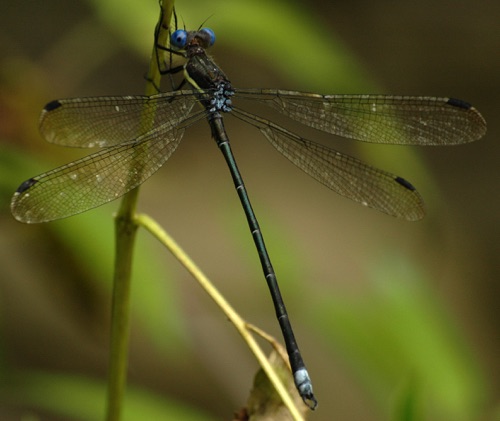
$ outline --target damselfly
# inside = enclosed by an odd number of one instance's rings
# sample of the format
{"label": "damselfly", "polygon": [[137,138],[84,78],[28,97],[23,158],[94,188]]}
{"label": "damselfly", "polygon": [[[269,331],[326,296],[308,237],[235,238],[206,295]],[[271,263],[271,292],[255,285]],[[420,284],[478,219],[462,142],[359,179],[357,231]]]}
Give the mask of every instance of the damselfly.
{"label": "damselfly", "polygon": [[[299,351],[261,231],[231,149],[223,121],[223,114],[229,114],[258,128],[274,147],[299,168],[332,190],[364,205],[407,220],[417,220],[425,216],[421,197],[412,184],[403,178],[373,167],[353,157],[304,138],[269,120],[239,108],[247,101],[256,101],[272,108],[300,123],[328,133],[367,142],[410,145],[455,145],[477,140],[486,133],[486,124],[479,112],[467,102],[451,98],[369,95],[329,95],[270,89],[234,89],[228,78],[205,51],[215,43],[214,31],[204,28],[196,31],[177,30],[171,35],[169,52],[184,57],[185,63],[176,70],[183,71],[184,79],[192,88],[149,96],[111,96],[55,100],[46,105],[40,117],[40,131],[47,141],[60,145],[87,148],[99,147],[103,150],[23,182],[14,195],[11,206],[13,215],[21,222],[36,223],[67,217],[101,205],[119,197],[141,184],[163,165],[179,145],[186,128],[201,120],[208,121],[211,132],[227,163],[250,227],[284,338],[297,388],[304,401],[313,409],[316,405],[310,379]],[[203,105],[193,112],[195,104]]]}

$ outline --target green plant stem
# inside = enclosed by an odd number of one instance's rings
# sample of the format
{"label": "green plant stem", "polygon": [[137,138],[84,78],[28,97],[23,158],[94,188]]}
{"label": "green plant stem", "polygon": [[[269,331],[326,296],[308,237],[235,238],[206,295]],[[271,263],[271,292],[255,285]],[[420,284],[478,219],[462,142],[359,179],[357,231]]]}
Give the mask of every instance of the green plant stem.
{"label": "green plant stem", "polygon": [[108,395],[106,421],[120,421],[121,411],[127,376],[128,358],[129,324],[131,277],[133,254],[137,228],[133,218],[139,189],[133,189],[124,199],[115,220],[115,245],[116,249],[112,299],[111,330],[111,347],[109,356]]}
{"label": "green plant stem", "polygon": [[[132,265],[135,240],[138,226],[134,218],[138,196],[139,188],[135,188],[125,195],[115,220],[115,260],[112,299],[111,330],[111,341],[109,357],[109,364],[106,421],[120,421],[127,377],[128,359],[130,299]],[[150,95],[156,92],[156,86],[160,85],[161,75],[158,66],[156,51],[156,45],[154,45],[151,57],[146,94]],[[163,11],[160,24],[164,29],[169,26],[173,9],[174,0],[164,0],[162,5]],[[165,42],[169,32],[161,29],[159,42]],[[145,126],[150,125],[152,121],[144,121]]]}

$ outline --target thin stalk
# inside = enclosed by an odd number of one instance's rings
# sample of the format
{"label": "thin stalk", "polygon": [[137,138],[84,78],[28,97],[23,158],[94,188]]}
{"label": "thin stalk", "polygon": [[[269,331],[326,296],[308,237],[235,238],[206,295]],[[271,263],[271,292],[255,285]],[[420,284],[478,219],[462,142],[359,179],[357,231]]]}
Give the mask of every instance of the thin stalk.
{"label": "thin stalk", "polygon": [[[111,329],[111,340],[109,362],[106,421],[120,421],[126,385],[128,363],[129,325],[131,277],[134,245],[138,226],[134,218],[139,191],[136,187],[123,197],[120,208],[115,219],[115,246],[116,252],[115,257],[112,300]],[[158,66],[156,51],[156,46],[154,44],[147,78],[146,95],[156,94],[156,86],[160,86],[161,75]],[[163,12],[160,16],[161,22],[158,23],[161,28],[168,28],[172,14],[174,0],[164,0],[162,4]],[[160,30],[160,37],[159,42],[164,42],[167,38],[168,31]],[[144,125],[150,125],[152,121],[144,121]]]}
{"label": "thin stalk", "polygon": [[113,283],[111,325],[111,347],[109,357],[108,388],[106,421],[120,421],[127,376],[128,356],[130,299],[132,260],[137,228],[133,218],[139,189],[133,189],[123,200],[115,221],[115,269]]}
{"label": "thin stalk", "polygon": [[[221,309],[240,334],[256,358],[295,421],[299,421],[304,419],[289,393],[286,389],[276,372],[271,365],[268,359],[250,332],[254,331],[265,339],[269,339],[271,337],[245,321],[232,307],[225,299],[201,270],[189,257],[168,233],[164,231],[160,225],[150,217],[144,214],[138,214],[136,217],[136,223],[144,228],[160,241],[188,271]],[[269,341],[275,346],[275,340]],[[288,361],[287,356],[284,361]]]}

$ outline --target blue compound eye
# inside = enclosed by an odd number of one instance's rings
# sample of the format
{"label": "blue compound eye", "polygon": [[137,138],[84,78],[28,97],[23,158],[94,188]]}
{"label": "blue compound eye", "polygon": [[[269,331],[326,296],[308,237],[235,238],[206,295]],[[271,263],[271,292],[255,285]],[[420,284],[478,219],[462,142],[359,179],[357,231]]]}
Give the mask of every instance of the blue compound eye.
{"label": "blue compound eye", "polygon": [[214,31],[209,28],[203,28],[199,31],[208,35],[209,44],[208,45],[209,47],[213,45],[215,43],[216,37]]}
{"label": "blue compound eye", "polygon": [[176,30],[171,36],[170,41],[172,45],[178,48],[182,48],[186,46],[187,38],[187,32],[184,30]]}

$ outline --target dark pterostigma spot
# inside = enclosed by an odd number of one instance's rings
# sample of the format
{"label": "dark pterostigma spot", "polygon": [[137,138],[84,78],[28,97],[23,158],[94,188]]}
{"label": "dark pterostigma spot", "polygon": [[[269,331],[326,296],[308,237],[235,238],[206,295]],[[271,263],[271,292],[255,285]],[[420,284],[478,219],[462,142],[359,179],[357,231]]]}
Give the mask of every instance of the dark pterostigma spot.
{"label": "dark pterostigma spot", "polygon": [[50,102],[44,107],[45,112],[46,111],[48,111],[48,112],[58,108],[62,105],[58,100],[55,100]]}
{"label": "dark pterostigma spot", "polygon": [[16,191],[16,193],[20,193],[19,194],[24,192],[30,188],[39,181],[36,180],[36,179],[31,178],[31,179],[25,181],[20,185]]}
{"label": "dark pterostigma spot", "polygon": [[416,189],[410,182],[401,177],[396,177],[395,180],[397,182],[404,187],[411,191],[415,191]]}
{"label": "dark pterostigma spot", "polygon": [[469,109],[473,106],[472,105],[465,101],[459,99],[453,98],[449,98],[447,102],[450,105],[468,110]]}

